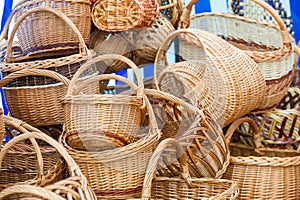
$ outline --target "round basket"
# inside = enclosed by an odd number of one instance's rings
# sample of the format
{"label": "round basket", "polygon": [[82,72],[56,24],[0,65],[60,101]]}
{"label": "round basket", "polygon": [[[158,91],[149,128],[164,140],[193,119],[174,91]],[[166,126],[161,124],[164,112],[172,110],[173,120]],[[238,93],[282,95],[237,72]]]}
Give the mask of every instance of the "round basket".
{"label": "round basket", "polygon": [[[25,69],[10,74],[1,80],[0,81],[0,88],[2,88],[4,92],[5,100],[11,115],[28,123],[37,126],[56,125],[64,122],[63,107],[62,100],[66,95],[69,83],[69,80],[63,76],[53,71],[48,70],[36,69]],[[39,77],[37,76],[45,77],[49,77],[53,79],[57,80],[61,83],[47,84],[49,85],[25,86],[18,86],[18,78],[26,79],[30,81],[31,77]]]}
{"label": "round basket", "polygon": [[[48,12],[40,12],[38,13],[31,14],[19,25],[20,27],[17,31],[17,36],[21,47],[25,55],[36,56],[40,58],[55,55],[69,55],[78,52],[78,47],[79,43],[77,39],[78,36],[73,31],[61,18],[61,17]],[[29,1],[24,1],[20,3],[14,8],[15,18],[15,23],[24,15],[28,13],[31,9],[42,8],[51,8],[56,11],[60,12],[74,24],[87,45],[88,42],[91,28],[91,2],[87,0],[31,0]]]}
{"label": "round basket", "polygon": [[[232,200],[237,198],[239,191],[237,183],[233,181],[222,179],[196,178],[191,178],[189,174],[187,161],[187,157],[188,157],[183,149],[177,141],[173,139],[166,139],[161,142],[156,149],[153,154],[150,160],[148,165],[147,172],[143,185],[142,199],[200,199],[213,199]],[[159,166],[159,159],[166,148],[167,149],[172,144],[176,149],[176,155],[179,161],[180,165],[180,172],[179,176],[171,177],[167,177],[155,176],[157,170]]]}
{"label": "round basket", "polygon": [[[0,63],[0,67],[2,72],[5,76],[10,73],[24,69],[31,68],[48,69],[59,73],[69,79],[71,79],[73,75],[77,70],[83,62],[84,62],[90,57],[92,53],[88,50],[80,33],[72,21],[65,16],[60,12],[50,8],[46,7],[40,7],[38,8],[33,8],[26,12],[23,16],[19,18],[14,27],[8,40],[7,47],[6,62]],[[32,14],[38,13],[52,13],[64,20],[65,23],[70,26],[70,27],[77,36],[80,45],[76,47],[78,48],[80,53],[62,57],[49,57],[46,59],[34,58],[34,56],[27,56],[15,57],[13,56],[12,45],[14,36],[17,30],[20,29],[20,24],[27,18]],[[58,83],[51,78],[40,77],[36,77],[29,81],[25,78],[18,80],[18,86],[26,86],[45,85],[53,83]],[[6,23],[5,30],[7,30],[9,26],[9,23]],[[0,38],[7,38],[7,35],[5,35]]]}
{"label": "round basket", "polygon": [[156,0],[131,0],[133,1],[123,0],[116,1],[110,0],[98,0],[93,4],[92,13],[92,19],[95,26],[100,30],[110,32],[123,32],[134,28],[147,26],[151,26],[155,19],[158,14],[158,5]]}
{"label": "round basket", "polygon": [[[298,177],[300,168],[300,151],[288,150],[262,147],[260,139],[261,137],[258,128],[253,120],[249,118],[242,118],[237,120],[231,124],[226,134],[227,139],[230,144],[230,150],[231,154],[230,163],[222,178],[232,180],[237,182],[240,188],[240,192],[239,199],[299,199],[300,197],[299,186],[300,182]],[[248,123],[250,128],[248,133],[254,140],[254,147],[247,146],[236,142],[232,142],[231,138],[237,128],[244,123]]]}
{"label": "round basket", "polygon": [[[259,66],[260,70],[264,77],[267,87],[267,92],[262,102],[253,111],[258,112],[271,109],[277,106],[277,105],[284,96],[292,82],[293,74],[294,57],[293,50],[294,40],[287,30],[282,20],[276,11],[267,3],[262,0],[251,0],[252,2],[247,7],[246,3],[244,10],[256,12],[260,15],[259,19],[255,19],[245,18],[248,16],[243,17],[236,15],[229,14],[207,13],[197,14],[190,17],[185,14],[182,19],[181,27],[195,28],[201,30],[205,30],[215,34],[242,50],[256,62]],[[193,59],[199,55],[199,53],[194,51],[189,45],[184,45],[180,47],[180,53],[183,54],[185,59]],[[270,21],[275,22],[276,20],[277,26],[269,22]],[[261,19],[271,19],[267,20],[258,21]]]}
{"label": "round basket", "polygon": [[[101,55],[84,64],[76,73],[70,83],[66,97],[64,101],[65,111],[64,130],[69,133],[77,133],[96,130],[104,131],[121,138],[129,143],[136,141],[137,137],[137,133],[145,117],[145,111],[144,88],[142,79],[138,69],[135,64],[124,56],[111,54],[104,54],[106,55]],[[95,64],[105,60],[112,61],[116,60],[125,63],[133,69],[137,79],[138,85],[121,76],[110,74],[95,76],[83,81],[79,84],[77,83],[80,75],[86,70],[87,70]],[[114,95],[106,94],[82,94],[80,90],[87,87],[96,81],[110,80],[111,79],[116,79],[130,86],[133,91],[133,94],[118,94]]]}
{"label": "round basket", "polygon": [[[158,80],[159,74],[166,68],[170,66],[170,59],[167,58],[169,47],[172,41],[176,37],[178,38],[177,42],[179,46],[185,45],[191,48],[184,48],[185,52],[184,53],[182,48],[178,56],[189,62],[193,60],[198,61],[202,61],[206,64],[207,74],[207,77],[201,81],[210,89],[211,94],[218,94],[222,102],[213,101],[217,104],[211,105],[212,110],[208,110],[212,115],[222,113],[221,119],[224,117],[221,126],[225,126],[236,119],[244,115],[259,106],[266,93],[266,85],[262,74],[257,64],[248,56],[242,51],[213,34],[205,31],[194,29],[181,29],[172,32],[164,41],[159,48],[154,65],[154,80],[156,88],[160,88]],[[195,57],[184,57],[187,55],[192,56],[194,53]],[[205,79],[213,79],[208,82]],[[202,69],[199,66],[200,74]],[[220,91],[220,93],[215,93],[215,91]],[[213,84],[217,82],[221,84]],[[203,98],[207,98],[204,94]],[[209,85],[208,83],[214,83]]]}
{"label": "round basket", "polygon": [[57,154],[61,155],[61,156],[67,164],[68,168],[68,177],[61,180],[50,185],[43,186],[43,187],[26,184],[16,185],[8,187],[0,192],[0,199],[14,199],[18,200],[23,199],[45,199],[54,200],[74,199],[97,200],[95,195],[88,184],[86,179],[76,163],[63,147],[63,146],[53,139],[47,135],[34,132],[20,135],[9,142],[2,150],[0,155],[3,157],[4,155],[9,153],[12,148],[16,145],[22,141],[29,139],[33,141],[37,140],[41,140],[51,145],[51,147],[57,151]]}
{"label": "round basket", "polygon": [[171,24],[175,25],[179,19],[182,13],[184,7],[184,3],[183,0],[158,0],[159,8],[160,15],[168,19],[171,23]]}
{"label": "round basket", "polygon": [[[65,166],[59,154],[51,146],[38,143],[38,140],[31,139],[30,143],[26,142],[21,142],[11,146],[11,144],[4,142],[5,146],[1,149],[0,156],[0,190],[16,184],[26,184],[43,186],[60,180],[64,177],[65,171]],[[16,137],[19,133],[21,136],[30,131],[34,131],[41,135],[46,135],[46,134],[22,121],[8,116],[2,116],[6,128],[6,132],[1,132],[1,138],[6,137],[10,137],[13,141]]]}

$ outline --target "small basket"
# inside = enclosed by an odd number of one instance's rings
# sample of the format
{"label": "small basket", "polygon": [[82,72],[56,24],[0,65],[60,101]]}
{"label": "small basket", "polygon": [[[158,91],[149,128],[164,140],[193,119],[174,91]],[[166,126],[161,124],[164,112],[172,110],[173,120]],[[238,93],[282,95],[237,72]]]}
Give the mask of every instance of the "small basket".
{"label": "small basket", "polygon": [[[20,25],[20,27],[17,31],[17,36],[21,47],[25,55],[36,56],[39,58],[52,56],[53,55],[69,55],[78,52],[78,45],[80,44],[77,39],[77,34],[62,20],[60,16],[56,16],[51,13],[40,12],[38,13],[32,14],[25,19]],[[41,8],[51,8],[56,11],[60,12],[72,22],[77,28],[79,33],[83,38],[85,43],[87,44],[89,39],[92,21],[91,20],[91,2],[88,0],[31,0],[27,1],[20,2],[14,9],[13,12],[15,15],[15,23],[25,14],[32,9]]]}
{"label": "small basket", "polygon": [[[282,20],[278,14],[269,4],[262,0],[243,0],[243,2],[248,2],[248,4],[244,4],[243,9],[250,13],[256,11],[256,15],[249,15],[249,17],[254,17],[254,19],[247,18],[248,14],[243,17],[231,14],[207,13],[196,14],[190,17],[190,13],[193,3],[198,2],[195,0],[191,2],[182,16],[179,26],[192,28],[209,31],[222,38],[243,51],[255,61],[259,66],[259,68],[264,77],[267,87],[267,92],[262,101],[254,110],[256,112],[260,112],[274,108],[280,101],[283,98],[292,82],[294,65],[294,56],[293,52],[294,40],[287,30]],[[193,52],[193,48],[190,48],[191,45],[185,45],[180,47],[179,51],[183,54],[185,59],[192,59],[199,56],[199,52]],[[272,24],[276,22],[276,25]]]}
{"label": "small basket", "polygon": [[[182,29],[171,32],[161,45],[157,53],[154,65],[154,81],[157,89],[160,88],[158,80],[159,74],[165,69],[171,65],[167,55],[171,42],[175,37],[179,38],[176,41],[181,48],[184,44],[187,48],[181,49],[178,56],[183,56],[182,59],[188,61],[203,61],[206,65],[207,75],[208,76],[201,81],[211,90],[212,94],[220,95],[220,102],[213,101],[215,104],[210,107],[214,110],[208,110],[212,115],[216,114],[222,114],[224,124],[220,125],[225,126],[236,119],[246,114],[259,106],[266,93],[266,84],[263,76],[257,64],[248,56],[242,51],[224,40],[209,32],[196,29]],[[221,84],[208,84],[214,81]],[[220,91],[220,93],[213,93],[216,91]],[[206,79],[211,80],[208,83]],[[184,57],[187,55],[192,57]]]}
{"label": "small basket", "polygon": [[[188,171],[187,156],[180,144],[173,139],[166,139],[161,142],[156,149],[153,154],[149,162],[146,175],[144,180],[142,196],[140,199],[175,199],[210,199],[231,200],[236,199],[239,193],[238,184],[234,181],[222,179],[196,178],[191,178]],[[172,177],[164,177],[156,176],[156,171],[159,167],[158,162],[164,150],[172,144],[176,149],[176,155],[179,161],[180,167],[180,176]]]}
{"label": "small basket", "polygon": [[[86,179],[76,163],[63,147],[63,146],[53,139],[47,135],[34,132],[20,135],[12,140],[3,148],[1,152],[1,156],[4,156],[4,154],[8,154],[11,149],[21,141],[27,140],[29,139],[33,141],[37,140],[41,140],[51,145],[51,147],[57,151],[61,156],[67,164],[68,168],[68,177],[53,183],[53,184],[40,187],[40,185],[30,185],[27,183],[19,185],[17,184],[13,186],[8,187],[0,192],[0,199],[14,199],[18,200],[23,199],[46,199],[53,200],[74,199],[97,200],[95,195],[88,184]],[[38,156],[41,157],[41,155]]]}
{"label": "small basket", "polygon": [[[300,194],[299,187],[300,183],[299,179],[300,165],[300,151],[282,149],[268,148],[262,147],[260,138],[261,138],[258,128],[253,120],[249,118],[241,118],[231,124],[226,134],[228,145],[230,142],[230,150],[231,154],[230,163],[222,178],[232,180],[237,182],[240,188],[240,192],[239,199],[300,199]],[[236,142],[231,142],[231,137],[239,126],[244,123],[248,123],[249,125],[248,133],[254,140],[254,147],[247,146]]]}
{"label": "small basket", "polygon": [[[65,115],[64,126],[64,130],[69,133],[77,133],[89,131],[104,131],[121,138],[129,143],[135,142],[137,138],[137,133],[145,117],[145,111],[144,88],[141,76],[135,64],[124,56],[111,54],[105,54],[97,57],[83,65],[81,67],[74,76],[70,83],[66,97],[64,101]],[[138,85],[121,76],[109,74],[96,76],[83,81],[75,87],[79,77],[85,70],[87,70],[95,64],[105,60],[112,61],[116,60],[125,63],[132,68],[137,78]],[[84,94],[80,93],[81,90],[87,87],[96,81],[109,80],[112,79],[116,79],[124,82],[131,87],[133,91],[133,95],[121,94],[112,95],[106,94]]]}
{"label": "small basket", "polygon": [[124,0],[115,1],[111,0],[98,0],[93,4],[92,13],[92,19],[95,26],[100,30],[110,32],[123,32],[135,28],[147,26],[151,26],[155,19],[158,14],[158,5],[156,0],[130,0],[132,1]]}
{"label": "small basket", "polygon": [[[30,139],[31,144],[26,142],[18,143],[12,146],[11,143],[4,142],[4,146],[1,151],[0,156],[0,190],[16,184],[26,184],[43,186],[60,180],[64,177],[65,171],[65,166],[59,154],[49,145],[38,144],[36,140]],[[37,132],[37,134],[42,136],[46,134],[24,122],[15,118],[2,115],[6,129],[6,132],[1,132],[1,137],[7,136],[11,138],[11,140],[15,140],[17,133],[22,137],[28,132],[33,131]]]}
{"label": "small basket", "polygon": [[160,15],[168,19],[171,23],[171,24],[175,25],[178,21],[182,13],[184,7],[184,3],[183,0],[158,0],[159,8]]}
{"label": "small basket", "polygon": [[[37,126],[56,125],[64,122],[63,110],[63,106],[62,101],[65,96],[66,95],[69,83],[69,80],[63,76],[53,71],[48,70],[36,69],[25,69],[10,74],[0,81],[0,88],[2,88],[4,92],[6,103],[11,115],[28,123]],[[59,81],[59,83],[49,84],[45,85],[29,86],[18,86],[18,79],[24,80],[28,80],[30,82],[31,77],[40,77],[49,77],[52,79]]]}

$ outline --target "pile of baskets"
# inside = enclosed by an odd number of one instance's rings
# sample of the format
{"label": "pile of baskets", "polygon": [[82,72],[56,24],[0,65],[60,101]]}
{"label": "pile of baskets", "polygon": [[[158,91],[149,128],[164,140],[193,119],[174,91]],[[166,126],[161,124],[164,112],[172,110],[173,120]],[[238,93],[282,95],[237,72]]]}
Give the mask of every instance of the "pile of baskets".
{"label": "pile of baskets", "polygon": [[[9,111],[9,116],[0,115],[0,199],[175,199],[300,199],[299,184],[300,153],[299,138],[299,90],[290,87],[295,73],[294,41],[278,13],[264,0],[229,1],[230,9],[237,9],[245,15],[209,13],[191,15],[192,6],[199,0],[191,0],[185,7],[182,0],[75,0],[21,0],[14,8],[0,37],[0,68],[3,76],[0,82]],[[145,78],[142,72],[148,70],[153,65],[152,76]],[[264,14],[263,18],[254,13],[258,10]],[[8,28],[14,20],[13,28],[8,35]],[[126,76],[121,75],[125,68],[127,72]]]}

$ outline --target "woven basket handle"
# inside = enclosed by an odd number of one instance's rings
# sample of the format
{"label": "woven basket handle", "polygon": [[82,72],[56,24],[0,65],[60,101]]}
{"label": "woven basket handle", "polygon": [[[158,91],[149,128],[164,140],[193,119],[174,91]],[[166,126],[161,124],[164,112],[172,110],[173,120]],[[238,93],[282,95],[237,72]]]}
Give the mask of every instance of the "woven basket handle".
{"label": "woven basket handle", "polygon": [[79,42],[79,53],[83,55],[87,55],[88,52],[87,47],[81,34],[77,28],[71,20],[61,12],[53,9],[49,7],[39,7],[37,8],[33,8],[29,10],[18,19],[14,26],[8,41],[7,48],[7,53],[6,62],[12,63],[14,61],[12,49],[12,45],[14,36],[18,28],[25,18],[29,16],[30,14],[40,12],[49,12],[54,14],[60,18],[64,21],[65,21],[68,26],[72,29],[78,38]]}
{"label": "woven basket handle", "polygon": [[108,60],[117,60],[126,63],[134,72],[137,79],[137,83],[138,87],[137,92],[137,96],[142,97],[144,96],[144,86],[143,81],[138,68],[131,60],[121,55],[111,54],[103,54],[105,55],[100,55],[87,62],[80,67],[74,75],[72,79],[68,88],[67,96],[71,96],[74,95],[75,87],[75,85],[77,81],[81,74],[91,66],[101,61]]}
{"label": "woven basket handle", "polygon": [[254,140],[254,144],[255,148],[259,148],[263,146],[262,145],[260,137],[261,137],[260,134],[259,130],[254,120],[248,117],[243,117],[233,122],[229,127],[226,133],[226,142],[228,146],[230,146],[231,140],[232,137],[236,130],[240,125],[244,123],[248,123],[254,132],[253,135]]}
{"label": "woven basket handle", "polygon": [[143,185],[142,196],[141,200],[149,200],[151,197],[152,180],[156,177],[155,176],[157,168],[158,161],[162,154],[164,150],[168,148],[171,144],[175,147],[180,165],[180,169],[181,175],[186,181],[188,185],[192,186],[191,177],[190,178],[187,162],[187,155],[180,144],[174,139],[170,138],[163,140],[157,147],[153,153],[151,157],[147,168],[145,177]]}
{"label": "woven basket handle", "polygon": [[[6,188],[0,192],[0,199],[10,199],[9,196],[17,194],[22,194],[33,195],[35,198],[33,199],[37,199],[41,198],[47,200],[51,200],[55,199],[56,200],[66,200],[54,192],[38,186],[28,185],[13,185],[13,186]],[[37,196],[39,198],[36,198]]]}
{"label": "woven basket handle", "polygon": [[5,86],[5,85],[18,78],[24,77],[27,76],[44,76],[52,78],[61,82],[67,86],[68,86],[70,81],[67,78],[60,74],[54,71],[42,69],[22,69],[24,70],[17,71],[8,75],[1,80],[0,81],[0,88]]}
{"label": "woven basket handle", "polygon": [[191,0],[189,4],[185,7],[178,23],[178,27],[181,28],[188,28],[190,24],[191,13],[194,5],[200,0]]}

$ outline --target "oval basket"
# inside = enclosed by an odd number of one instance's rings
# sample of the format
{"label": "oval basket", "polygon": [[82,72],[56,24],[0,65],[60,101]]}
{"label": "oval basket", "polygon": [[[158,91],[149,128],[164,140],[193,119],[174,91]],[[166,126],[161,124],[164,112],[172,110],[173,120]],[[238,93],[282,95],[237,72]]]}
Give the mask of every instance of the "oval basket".
{"label": "oval basket", "polygon": [[[264,77],[267,87],[267,92],[263,100],[254,111],[259,112],[271,109],[275,107],[285,95],[292,81],[294,60],[293,47],[294,40],[287,30],[282,20],[276,11],[267,3],[262,0],[251,0],[251,4],[248,0],[244,0],[250,4],[245,4],[243,8],[249,12],[257,12],[257,18],[252,19],[231,14],[207,13],[196,14],[190,17],[189,14],[193,3],[198,2],[195,0],[187,8],[186,13],[182,15],[181,27],[186,27],[209,31],[222,38],[243,51],[257,63]],[[189,45],[182,45],[179,50],[185,59],[192,59],[200,55]],[[272,24],[276,21],[276,25]]]}
{"label": "oval basket", "polygon": [[0,199],[14,199],[18,200],[23,199],[49,199],[53,200],[76,199],[95,200],[97,199],[95,195],[88,184],[88,182],[76,163],[63,147],[63,146],[56,141],[52,138],[44,134],[33,132],[23,134],[15,138],[5,145],[1,152],[2,158],[4,155],[9,153],[10,149],[13,149],[15,145],[25,140],[40,140],[46,142],[51,145],[52,148],[56,150],[57,154],[61,155],[61,156],[67,164],[68,168],[68,173],[67,178],[64,178],[50,185],[44,186],[24,184],[11,186],[5,189],[0,192]]}
{"label": "oval basket", "polygon": [[[217,102],[212,106],[213,110],[208,110],[212,115],[222,113],[224,114],[224,122],[221,126],[225,126],[231,122],[258,107],[266,94],[266,85],[262,74],[257,64],[248,56],[242,51],[215,35],[206,31],[195,29],[182,29],[171,32],[159,48],[154,65],[154,81],[157,89],[160,88],[158,80],[159,73],[160,73],[166,68],[170,66],[166,53],[172,40],[178,36],[178,46],[187,45],[198,55],[190,58],[184,57],[188,52],[182,53],[182,48],[178,56],[183,56],[183,59],[189,61],[193,60],[198,61],[203,61],[207,64],[206,69],[208,69],[209,74],[214,74],[214,76],[207,75],[208,77],[214,80],[210,82],[222,83],[220,84],[213,84],[207,85],[212,93],[210,93],[219,95],[219,93],[213,93],[213,91],[220,91],[220,98],[223,102]],[[208,84],[204,77],[203,84]],[[188,55],[192,55],[191,51]],[[221,87],[221,89],[217,88],[214,87]],[[185,49],[190,51],[191,49]]]}
{"label": "oval basket", "polygon": [[[226,134],[226,138],[230,144],[230,150],[231,154],[230,163],[222,178],[236,181],[240,188],[240,192],[239,199],[299,199],[300,193],[298,188],[300,183],[298,176],[299,176],[300,162],[300,151],[271,148],[266,148],[262,146],[260,138],[261,138],[258,128],[253,120],[249,118],[241,118],[231,124]],[[247,146],[236,142],[232,142],[231,139],[237,128],[244,123],[248,123],[249,125],[248,133],[254,140],[254,147]]]}
{"label": "oval basket", "polygon": [[[17,35],[19,42],[24,54],[26,55],[42,57],[48,57],[54,55],[69,55],[78,52],[78,47],[79,43],[77,39],[77,36],[72,30],[60,17],[48,12],[41,12],[32,14],[25,19],[20,25],[20,27],[17,31]],[[70,19],[79,31],[85,42],[87,44],[89,39],[91,27],[91,2],[86,0],[32,0],[28,1],[23,1],[14,8],[15,18],[15,23],[22,16],[32,9],[49,7],[55,10],[55,11],[62,12],[64,16]]]}

